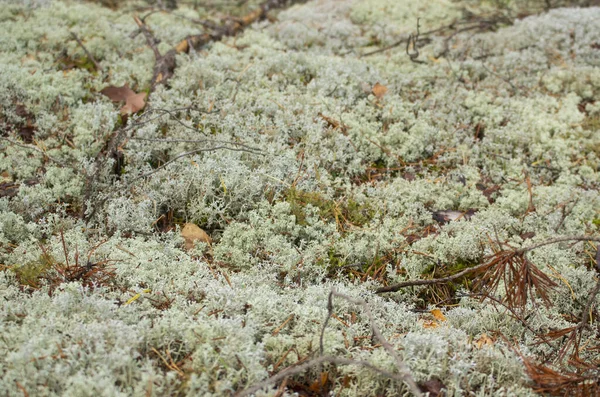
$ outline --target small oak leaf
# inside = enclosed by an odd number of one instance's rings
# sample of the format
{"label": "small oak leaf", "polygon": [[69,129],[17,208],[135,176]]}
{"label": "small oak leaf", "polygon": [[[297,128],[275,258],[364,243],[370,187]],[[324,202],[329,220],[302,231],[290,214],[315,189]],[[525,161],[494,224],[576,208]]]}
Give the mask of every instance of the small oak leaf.
{"label": "small oak leaf", "polygon": [[372,91],[372,93],[379,99],[380,99],[386,94],[388,90],[386,86],[379,84],[381,83],[377,83],[373,86]]}
{"label": "small oak leaf", "polygon": [[141,93],[137,94],[126,84],[120,87],[110,86],[103,89],[100,92],[114,102],[120,102],[125,101],[125,105],[121,108],[120,112],[122,115],[127,114],[135,113],[144,108],[145,104],[146,93]]}
{"label": "small oak leaf", "polygon": [[122,115],[135,113],[141,110],[145,107],[145,103],[146,93],[138,93],[140,94],[135,94],[128,97],[125,104],[121,109],[120,112]]}
{"label": "small oak leaf", "polygon": [[110,86],[105,88],[100,91],[102,94],[106,96],[114,102],[126,101],[128,97],[135,94],[135,92],[129,88],[128,83],[120,87]]}

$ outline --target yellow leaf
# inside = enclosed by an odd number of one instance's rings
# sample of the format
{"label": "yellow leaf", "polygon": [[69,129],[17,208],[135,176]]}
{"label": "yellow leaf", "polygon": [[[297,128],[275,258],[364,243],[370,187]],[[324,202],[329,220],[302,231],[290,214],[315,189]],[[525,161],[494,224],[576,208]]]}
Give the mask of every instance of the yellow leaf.
{"label": "yellow leaf", "polygon": [[445,317],[440,309],[434,309],[429,312],[433,315],[433,317],[436,319],[440,321],[446,321],[446,317]]}
{"label": "yellow leaf", "polygon": [[189,48],[189,45],[187,39],[183,39],[185,40],[180,41],[175,48],[176,52],[179,53],[187,52]]}
{"label": "yellow leaf", "polygon": [[126,306],[132,303],[141,297],[141,293],[138,293],[135,295],[127,301],[124,305],[125,306]]}
{"label": "yellow leaf", "polygon": [[436,321],[428,320],[426,320],[423,325],[424,328],[437,328],[439,325]]}

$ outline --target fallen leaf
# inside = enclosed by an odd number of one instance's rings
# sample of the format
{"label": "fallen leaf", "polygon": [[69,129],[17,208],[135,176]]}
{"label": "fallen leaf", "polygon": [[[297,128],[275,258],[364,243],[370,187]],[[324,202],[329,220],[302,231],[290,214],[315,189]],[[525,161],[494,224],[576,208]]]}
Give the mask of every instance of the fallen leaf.
{"label": "fallen leaf", "polygon": [[418,385],[422,392],[428,393],[429,397],[435,397],[442,396],[442,390],[446,388],[445,384],[437,378],[433,378],[424,382],[420,382]]}
{"label": "fallen leaf", "polygon": [[473,215],[475,214],[476,210],[474,209],[469,209],[468,211],[464,212],[452,210],[447,210],[437,211],[433,212],[432,216],[434,220],[441,224],[447,223],[451,221],[462,219],[470,220]]}
{"label": "fallen leaf", "polygon": [[499,185],[487,186],[482,183],[476,183],[476,188],[481,191],[483,195],[487,198],[490,204],[494,203],[495,200],[492,197],[493,194],[501,190],[501,188]]}
{"label": "fallen leaf", "polygon": [[379,99],[383,97],[387,92],[388,90],[386,86],[379,84],[381,83],[377,83],[373,86],[372,91],[372,93]]}
{"label": "fallen leaf", "polygon": [[176,45],[175,49],[178,54],[183,53],[187,53],[189,49],[188,39],[185,39],[181,41]]}
{"label": "fallen leaf", "polygon": [[141,94],[136,94],[128,97],[125,105],[121,109],[120,114],[130,114],[135,113],[141,110],[145,107],[145,103],[146,93],[139,93]]}
{"label": "fallen leaf", "polygon": [[135,94],[135,92],[129,88],[128,84],[123,85],[125,86],[120,87],[110,86],[105,88],[100,91],[102,94],[106,96],[114,102],[126,101],[128,97]]}
{"label": "fallen leaf", "polygon": [[445,317],[440,309],[434,309],[429,312],[433,315],[433,317],[436,319],[440,321],[446,321],[446,317]]}
{"label": "fallen leaf", "polygon": [[141,110],[145,107],[145,101],[146,93],[141,93],[137,94],[126,84],[120,87],[110,86],[103,89],[100,92],[114,102],[120,102],[125,101],[125,105],[121,108],[120,112],[122,115],[127,114],[135,113]]}
{"label": "fallen leaf", "polygon": [[194,246],[195,242],[199,241],[204,242],[208,244],[212,243],[210,236],[203,230],[196,225],[191,223],[186,223],[183,228],[181,232],[182,237],[185,239],[185,250],[191,250]]}
{"label": "fallen leaf", "polygon": [[524,240],[530,239],[536,236],[535,232],[527,232],[519,235],[522,240]]}
{"label": "fallen leaf", "polygon": [[440,325],[435,321],[429,320],[425,320],[427,321],[424,321],[423,326],[425,328],[436,328]]}
{"label": "fallen leaf", "polygon": [[322,372],[320,376],[320,379],[312,383],[309,388],[312,392],[316,393],[324,391],[325,386],[327,385],[328,379],[328,372]]}
{"label": "fallen leaf", "polygon": [[493,339],[488,336],[484,333],[480,338],[475,341],[474,342],[474,343],[477,348],[477,349],[481,349],[484,346],[489,346],[493,345],[494,341]]}

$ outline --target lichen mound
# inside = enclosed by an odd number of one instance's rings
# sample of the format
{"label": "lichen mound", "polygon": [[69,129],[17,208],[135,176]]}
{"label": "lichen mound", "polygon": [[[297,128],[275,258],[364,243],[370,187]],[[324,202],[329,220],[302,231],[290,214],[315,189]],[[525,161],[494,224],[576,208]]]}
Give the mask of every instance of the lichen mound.
{"label": "lichen mound", "polygon": [[[600,230],[600,9],[582,1],[362,0],[266,1],[87,1],[11,0],[0,6],[0,391],[9,396],[216,396],[381,395],[526,396],[539,394],[598,395]],[[143,102],[122,112],[126,102],[102,94],[126,85]]]}

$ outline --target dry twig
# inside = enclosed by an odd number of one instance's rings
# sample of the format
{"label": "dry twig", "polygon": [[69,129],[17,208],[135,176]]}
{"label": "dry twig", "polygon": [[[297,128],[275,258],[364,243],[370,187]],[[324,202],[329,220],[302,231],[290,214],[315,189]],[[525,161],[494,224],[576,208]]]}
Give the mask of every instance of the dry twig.
{"label": "dry twig", "polygon": [[[333,288],[328,297],[328,314],[322,328],[319,341],[320,347],[320,356],[302,364],[289,367],[283,370],[269,378],[235,394],[236,397],[241,397],[250,395],[263,388],[284,380],[291,376],[301,373],[310,368],[316,367],[326,363],[341,365],[354,365],[366,367],[388,378],[407,384],[410,391],[414,396],[422,396],[422,392],[412,377],[408,368],[395,351],[392,345],[384,338],[376,324],[369,307],[365,301],[353,298],[347,295],[337,292]],[[372,332],[379,342],[384,348],[394,359],[399,373],[392,373],[377,367],[367,361],[347,359],[324,355],[324,333],[330,318],[334,315],[333,310],[333,297],[338,297],[346,300],[351,303],[361,306],[369,320]]]}
{"label": "dry twig", "polygon": [[94,64],[96,71],[100,71],[102,69],[100,65],[91,54],[84,45],[83,43],[77,35],[73,32],[71,32],[71,36],[75,39],[78,44],[83,50],[90,61]]}
{"label": "dry twig", "polygon": [[591,241],[600,242],[600,237],[588,236],[566,236],[547,240],[527,247],[514,250],[504,250],[498,251],[490,257],[490,260],[476,266],[464,270],[456,274],[444,278],[432,279],[412,280],[388,286],[382,287],[376,290],[377,293],[394,292],[407,287],[425,285],[444,284],[464,276],[471,273],[485,270],[492,265],[502,263],[506,264],[508,260],[522,256],[531,251],[544,246],[562,242],[568,242]]}

